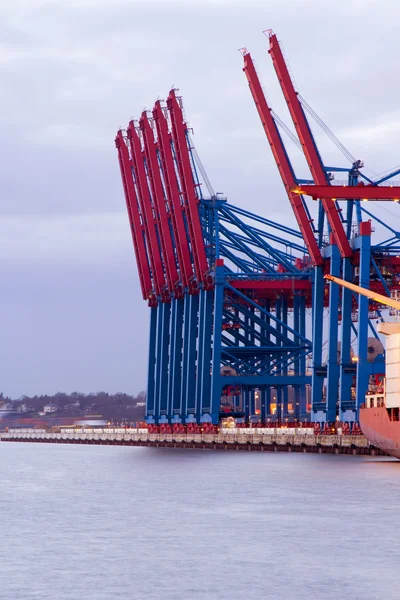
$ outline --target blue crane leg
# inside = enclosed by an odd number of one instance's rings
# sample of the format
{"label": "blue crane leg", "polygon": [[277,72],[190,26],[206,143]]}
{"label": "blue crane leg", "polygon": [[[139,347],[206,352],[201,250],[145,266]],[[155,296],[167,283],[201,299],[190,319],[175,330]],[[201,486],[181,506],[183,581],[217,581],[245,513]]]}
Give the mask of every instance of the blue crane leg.
{"label": "blue crane leg", "polygon": [[146,421],[150,423],[155,421],[155,372],[156,350],[157,328],[157,318],[158,306],[150,308],[150,329],[149,342],[148,365],[147,389],[146,400]]}
{"label": "blue crane leg", "polygon": [[266,401],[266,389],[261,387],[260,392],[260,418],[262,423],[265,423],[267,418]]}
{"label": "blue crane leg", "polygon": [[[356,417],[358,420],[358,412],[360,407],[365,401],[365,396],[368,388],[368,384],[370,369],[367,361],[368,345],[368,330],[369,324],[368,315],[369,299],[364,296],[359,295],[358,302],[359,302],[358,321],[358,356],[356,386],[356,408],[357,412]],[[360,269],[359,286],[369,289],[370,268],[371,260],[370,262],[371,241],[370,234],[364,234],[361,230],[360,241]],[[364,223],[360,225],[368,225]]]}
{"label": "blue crane leg", "polygon": [[169,400],[168,405],[169,409],[168,418],[169,421],[180,422],[180,416],[179,418],[180,408],[181,378],[181,367],[182,347],[183,341],[182,337],[183,331],[183,318],[184,300],[180,298],[172,300],[171,315],[171,330],[170,353],[169,378]]}
{"label": "blue crane leg", "polygon": [[244,408],[245,422],[249,424],[250,418],[250,392],[248,388],[244,388],[243,395],[244,404]]}
{"label": "blue crane leg", "polygon": [[167,420],[168,406],[168,384],[169,350],[169,341],[170,337],[169,333],[170,329],[171,303],[162,303],[161,307],[161,342],[160,347],[161,351],[159,368],[157,372],[157,375],[159,379],[159,396],[160,416],[163,420]]}
{"label": "blue crane leg", "polygon": [[157,331],[156,348],[155,371],[155,415],[156,423],[159,423],[160,418],[161,404],[161,382],[162,346],[163,304],[161,301],[158,305],[157,318]]}
{"label": "blue crane leg", "polygon": [[322,365],[323,326],[324,294],[324,279],[323,272],[321,267],[315,267],[314,272],[313,297],[312,331],[313,341],[313,360],[312,383],[312,420],[320,420],[320,411],[318,407],[322,401],[323,385],[326,372]]}
{"label": "blue crane leg", "polygon": [[[282,392],[283,392],[283,417],[289,417],[288,400],[288,395],[289,387],[284,385]],[[288,305],[287,300],[284,296],[282,299],[282,319],[283,323],[287,326],[288,322]],[[281,373],[283,375],[287,375],[288,373],[287,363],[285,361],[282,366]],[[282,354],[282,360],[284,360],[284,354]]]}
{"label": "blue crane leg", "polygon": [[[339,388],[340,410],[340,419],[345,421],[348,420],[353,420],[354,416],[349,413],[349,408],[353,405],[351,394],[352,382],[356,369],[351,360],[351,340],[352,322],[351,318],[352,310],[352,291],[346,288],[342,288],[342,304],[341,313],[342,317],[341,326],[341,348],[340,371]],[[353,268],[350,259],[345,258],[343,261],[343,279],[347,281],[351,282],[353,278]]]}
{"label": "blue crane leg", "polygon": [[[301,308],[301,297],[295,294],[293,302],[293,330],[300,332]],[[301,386],[294,386],[294,415],[295,419],[300,419],[301,411]],[[299,356],[294,363],[294,372],[296,376],[299,376],[301,372],[301,361]]]}
{"label": "blue crane leg", "polygon": [[206,291],[202,290],[200,294],[199,334],[198,371],[198,375],[196,385],[196,416],[198,423],[205,412],[210,413],[211,377],[211,360],[212,338],[213,296],[213,291]]}
{"label": "blue crane leg", "polygon": [[[329,302],[328,337],[327,377],[326,419],[330,422],[335,421],[337,412],[337,406],[339,379],[339,366],[337,357],[338,341],[339,290],[339,286],[333,283],[329,283]],[[340,257],[338,248],[335,243],[330,246],[330,274],[340,278]]]}
{"label": "blue crane leg", "polygon": [[186,400],[187,414],[194,415],[196,411],[196,350],[197,344],[198,324],[199,302],[199,295],[190,295],[189,307],[190,305],[189,314],[188,360],[186,366],[187,370],[186,381]]}
{"label": "blue crane leg", "polygon": [[[302,384],[304,385],[299,386],[299,398],[300,402],[299,407],[299,418],[302,420],[307,417],[307,397],[306,384]],[[300,326],[299,331],[300,335],[304,338],[306,337],[306,300],[304,296],[301,295],[299,304],[300,304],[299,311],[300,309]],[[305,354],[303,353],[300,358],[300,375],[304,377],[306,376],[307,367]]]}
{"label": "blue crane leg", "polygon": [[211,397],[211,419],[214,424],[219,423],[219,415],[221,399],[222,383],[222,378],[220,374],[221,364],[222,323],[225,276],[225,270],[223,266],[216,265],[215,271],[214,306],[213,333],[212,364]]}
{"label": "blue crane leg", "polygon": [[187,397],[186,393],[187,387],[188,363],[189,357],[189,348],[190,326],[190,296],[186,293],[184,297],[183,327],[182,363],[181,387],[180,394],[180,414],[182,422],[186,424],[187,406]]}

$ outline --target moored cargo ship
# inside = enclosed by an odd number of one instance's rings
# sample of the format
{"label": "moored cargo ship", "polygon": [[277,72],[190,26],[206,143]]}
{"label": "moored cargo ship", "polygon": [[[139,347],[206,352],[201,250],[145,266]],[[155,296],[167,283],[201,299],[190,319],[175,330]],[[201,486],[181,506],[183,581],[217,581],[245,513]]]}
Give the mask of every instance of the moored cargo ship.
{"label": "moored cargo ship", "polygon": [[[400,322],[385,322],[378,325],[378,332],[386,336],[385,369],[385,377],[381,388],[367,393],[364,404],[360,409],[360,426],[365,437],[376,447],[395,457],[400,459],[400,423],[399,419],[400,407]],[[327,279],[381,303],[390,306],[400,312],[400,301],[377,294],[371,291],[327,274]]]}

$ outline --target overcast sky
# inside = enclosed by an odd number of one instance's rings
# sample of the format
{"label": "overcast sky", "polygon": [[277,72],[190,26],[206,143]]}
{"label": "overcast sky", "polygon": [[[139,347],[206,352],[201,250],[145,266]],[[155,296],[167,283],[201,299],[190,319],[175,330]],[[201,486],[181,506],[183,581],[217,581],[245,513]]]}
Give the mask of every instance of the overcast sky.
{"label": "overcast sky", "polygon": [[[261,31],[271,27],[281,40],[299,91],[358,159],[363,157],[371,175],[400,163],[398,144],[400,125],[398,70],[400,51],[398,40],[400,6],[396,0],[239,0],[107,0],[1,0],[0,5],[0,131],[2,146],[0,173],[1,194],[0,211],[0,390],[14,397],[26,394],[81,391],[138,392],[146,386],[148,309],[142,301],[114,143],[115,131],[168,93],[172,85],[180,89],[190,125],[194,128],[194,141],[216,191],[225,192],[231,202],[292,225],[294,221],[242,71],[242,59],[237,50],[245,45],[254,56],[272,107],[290,123],[267,52],[268,41]],[[317,139],[326,163],[348,164],[320,135]],[[295,147],[290,152],[300,176],[308,174]]]}

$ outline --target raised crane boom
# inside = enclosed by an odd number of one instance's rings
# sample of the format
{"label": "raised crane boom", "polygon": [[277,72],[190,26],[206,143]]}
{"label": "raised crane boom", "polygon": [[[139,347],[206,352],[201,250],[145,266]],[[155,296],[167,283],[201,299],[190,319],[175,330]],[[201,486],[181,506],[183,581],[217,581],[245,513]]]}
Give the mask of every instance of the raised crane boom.
{"label": "raised crane boom", "polygon": [[247,78],[251,92],[276,163],[298,224],[312,261],[314,265],[319,266],[323,264],[323,259],[311,227],[310,222],[301,197],[293,189],[298,189],[293,169],[281,138],[280,134],[265,97],[252,59],[250,53],[243,51],[244,62],[244,66],[243,70]]}
{"label": "raised crane boom", "polygon": [[157,296],[162,296],[163,301],[168,300],[169,293],[166,293],[166,289],[163,266],[150,196],[145,168],[143,158],[143,153],[139,136],[134,123],[130,121],[127,132],[131,150],[132,164],[137,184],[138,194],[141,212],[145,230],[148,254],[151,268],[152,276]]}
{"label": "raised crane boom", "polygon": [[190,285],[194,274],[192,268],[192,264],[189,245],[186,233],[185,227],[183,207],[180,201],[179,189],[175,171],[174,160],[171,145],[171,136],[168,130],[168,124],[165,112],[161,106],[160,101],[157,101],[153,109],[153,117],[156,125],[159,151],[169,207],[169,211],[173,228],[174,239],[177,252],[180,274],[182,280],[183,288],[187,288],[191,291]]}
{"label": "raised crane boom", "polygon": [[132,169],[128,150],[121,129],[116,136],[115,143],[118,150],[119,161],[126,202],[131,231],[136,257],[143,299],[148,300],[150,305],[156,304],[156,296],[153,289],[148,259],[139,209],[139,203],[132,175]]}
{"label": "raised crane boom", "polygon": [[183,118],[182,109],[175,94],[175,90],[171,90],[167,99],[167,105],[170,115],[172,132],[172,136],[176,158],[176,162],[180,180],[182,198],[186,210],[188,231],[191,244],[196,277],[198,282],[207,282],[207,276],[208,266],[198,207],[199,203],[196,197],[195,188],[188,150],[186,136],[187,126]]}
{"label": "raised crane boom", "polygon": [[[283,94],[287,103],[290,113],[313,179],[316,184],[321,186],[328,185],[329,183],[324,167],[310,128],[292,81],[280,47],[276,35],[270,31],[269,36],[270,48],[269,52],[272,58],[273,64],[279,80]],[[338,209],[335,204],[323,198],[321,198],[322,205],[341,255],[343,258],[352,256],[352,250],[342,223],[340,217]]]}
{"label": "raised crane boom", "polygon": [[151,192],[159,229],[159,238],[164,261],[164,265],[168,286],[169,292],[176,292],[180,294],[179,277],[177,270],[175,255],[171,235],[164,192],[160,172],[153,131],[149,122],[146,111],[144,111],[139,121],[139,125],[142,136],[147,167],[147,173]]}
{"label": "raised crane boom", "polygon": [[334,276],[328,274],[323,277],[327,280],[331,281],[356,293],[362,295],[375,301],[376,302],[389,306],[397,310],[400,310],[400,301],[395,300],[391,298],[351,283]]}

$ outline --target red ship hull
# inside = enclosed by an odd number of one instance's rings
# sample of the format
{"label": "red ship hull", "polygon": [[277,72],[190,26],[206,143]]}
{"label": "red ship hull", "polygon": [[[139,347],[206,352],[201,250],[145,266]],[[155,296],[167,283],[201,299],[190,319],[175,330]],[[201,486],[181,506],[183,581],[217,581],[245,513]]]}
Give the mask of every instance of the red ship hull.
{"label": "red ship hull", "polygon": [[362,408],[360,411],[360,424],[362,431],[365,436],[374,446],[399,459],[400,459],[400,421],[391,421],[385,407],[377,408]]}

